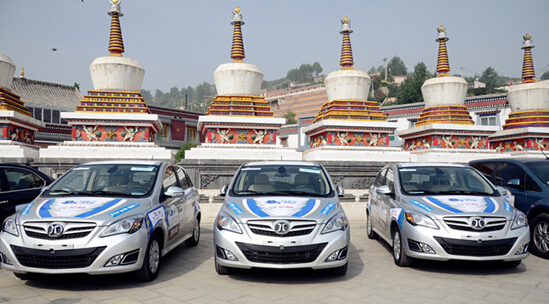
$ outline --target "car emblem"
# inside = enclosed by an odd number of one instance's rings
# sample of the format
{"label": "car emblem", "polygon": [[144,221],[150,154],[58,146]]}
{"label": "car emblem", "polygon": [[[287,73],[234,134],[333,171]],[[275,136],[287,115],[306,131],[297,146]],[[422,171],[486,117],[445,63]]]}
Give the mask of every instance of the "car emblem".
{"label": "car emblem", "polygon": [[52,223],[54,224],[50,224],[47,228],[47,235],[52,238],[56,238],[62,235],[64,231],[64,228],[62,224],[58,223]]}
{"label": "car emblem", "polygon": [[290,223],[286,221],[278,221],[274,223],[274,232],[280,235],[284,235],[288,233],[290,229]]}
{"label": "car emblem", "polygon": [[477,217],[473,217],[475,218],[471,218],[470,221],[471,227],[476,230],[480,230],[484,229],[485,225],[485,222],[483,218]]}

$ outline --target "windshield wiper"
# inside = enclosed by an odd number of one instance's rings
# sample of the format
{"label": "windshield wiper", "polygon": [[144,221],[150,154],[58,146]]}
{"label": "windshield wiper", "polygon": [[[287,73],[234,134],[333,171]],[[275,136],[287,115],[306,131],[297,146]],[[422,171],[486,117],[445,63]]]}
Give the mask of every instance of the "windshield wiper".
{"label": "windshield wiper", "polygon": [[129,193],[125,193],[110,191],[98,191],[100,190],[92,191],[73,191],[66,189],[59,189],[61,190],[49,191],[50,196],[51,195],[55,195],[70,196],[74,195],[75,196],[119,196],[132,197],[135,196]]}
{"label": "windshield wiper", "polygon": [[465,190],[461,189],[459,190],[451,190],[438,192],[438,194],[457,194],[476,195],[493,195],[485,192],[481,192],[470,190]]}

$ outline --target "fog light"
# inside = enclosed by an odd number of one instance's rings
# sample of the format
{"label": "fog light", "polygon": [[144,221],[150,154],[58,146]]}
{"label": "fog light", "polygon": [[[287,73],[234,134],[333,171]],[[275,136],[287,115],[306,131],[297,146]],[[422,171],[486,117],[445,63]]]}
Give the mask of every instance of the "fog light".
{"label": "fog light", "polygon": [[116,266],[120,264],[124,256],[124,254],[120,254],[113,257],[105,264],[105,268],[106,267]]}
{"label": "fog light", "polygon": [[0,263],[5,263],[5,258],[3,253],[1,251],[0,253]]}
{"label": "fog light", "polygon": [[224,249],[226,258],[229,260],[234,261],[238,261],[237,257],[230,251],[226,249]]}
{"label": "fog light", "polygon": [[527,253],[528,249],[528,244],[522,246],[515,252],[515,256],[516,255]]}
{"label": "fog light", "polygon": [[328,262],[337,260],[339,254],[339,250],[337,250],[333,252],[326,258],[325,262]]}
{"label": "fog light", "polygon": [[421,248],[423,252],[432,254],[436,254],[436,253],[429,245],[422,243],[420,243]]}

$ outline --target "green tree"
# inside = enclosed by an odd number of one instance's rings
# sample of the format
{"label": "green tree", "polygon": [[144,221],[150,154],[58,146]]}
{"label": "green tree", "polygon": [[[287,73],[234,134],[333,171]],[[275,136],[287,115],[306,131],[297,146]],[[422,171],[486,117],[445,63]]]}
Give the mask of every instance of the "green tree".
{"label": "green tree", "polygon": [[186,151],[192,149],[190,148],[196,147],[199,145],[195,143],[184,143],[179,149],[175,156],[176,162],[180,162],[181,160],[185,158],[185,153]]}
{"label": "green tree", "polygon": [[388,62],[387,67],[389,71],[390,69],[390,75],[401,76],[406,76],[407,74],[407,69],[404,63],[398,56],[395,56]]}
{"label": "green tree", "polygon": [[545,71],[547,72],[543,73],[540,79],[542,80],[546,80],[549,79],[549,71]]}
{"label": "green tree", "polygon": [[316,62],[312,65],[308,64],[302,64],[298,69],[292,69],[287,72],[286,79],[296,82],[303,82],[301,83],[309,82],[313,82],[315,76],[319,76],[322,71],[322,68],[318,62]]}
{"label": "green tree", "polygon": [[296,113],[292,111],[287,111],[283,116],[286,120],[286,124],[288,125],[293,124],[297,124]]}
{"label": "green tree", "polygon": [[150,91],[148,90],[141,89],[140,92],[146,103],[151,103],[153,102],[153,98]]}
{"label": "green tree", "polygon": [[480,76],[480,81],[486,84],[486,87],[488,90],[496,87],[498,83],[497,81],[498,75],[497,71],[491,67],[487,67],[483,72],[481,78]]}
{"label": "green tree", "polygon": [[403,104],[419,102],[423,102],[423,97],[421,91],[421,87],[425,81],[429,76],[426,65],[422,62],[419,62],[414,68],[414,72],[412,76],[405,79],[400,87],[400,91],[397,95],[397,104]]}

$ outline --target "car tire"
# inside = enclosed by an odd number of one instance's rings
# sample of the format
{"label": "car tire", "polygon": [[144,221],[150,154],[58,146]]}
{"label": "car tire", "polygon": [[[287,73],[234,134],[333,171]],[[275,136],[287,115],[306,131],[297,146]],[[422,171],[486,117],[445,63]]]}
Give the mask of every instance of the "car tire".
{"label": "car tire", "polygon": [[332,269],[332,274],[335,276],[341,276],[345,275],[347,271],[348,263],[346,263],[342,266],[340,266]]}
{"label": "car tire", "polygon": [[197,218],[195,221],[195,225],[193,229],[192,236],[188,239],[185,242],[186,246],[189,247],[194,247],[198,245],[200,238],[200,220]]}
{"label": "car tire", "polygon": [[226,266],[221,265],[217,262],[217,258],[215,258],[215,268],[216,272],[220,275],[227,275],[231,273],[231,268]]}
{"label": "car tire", "polygon": [[549,214],[543,213],[536,216],[532,222],[531,231],[531,240],[530,249],[533,253],[542,258],[549,259]]}
{"label": "car tire", "polygon": [[136,271],[135,275],[138,280],[145,281],[151,281],[155,279],[158,275],[160,267],[160,238],[158,234],[154,233],[151,237],[148,243],[143,264],[140,270]]}
{"label": "car tire", "polygon": [[393,246],[393,255],[395,264],[400,267],[407,267],[411,265],[413,260],[405,254],[403,242],[402,237],[402,235],[398,227],[394,227],[392,231]]}
{"label": "car tire", "polygon": [[367,235],[369,239],[378,239],[379,236],[373,229],[370,213],[368,211],[367,213],[367,224],[366,222]]}

